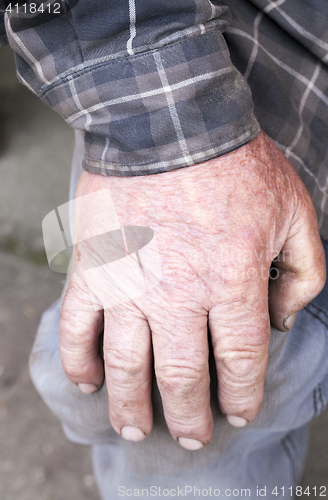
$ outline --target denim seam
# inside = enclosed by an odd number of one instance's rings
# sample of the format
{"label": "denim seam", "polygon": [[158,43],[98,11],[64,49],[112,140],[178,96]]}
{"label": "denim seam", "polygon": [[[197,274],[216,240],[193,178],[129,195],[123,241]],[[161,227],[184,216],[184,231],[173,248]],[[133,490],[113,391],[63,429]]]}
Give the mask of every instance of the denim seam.
{"label": "denim seam", "polygon": [[315,417],[318,416],[317,400],[316,395],[316,387],[313,391],[313,401],[314,415]]}
{"label": "denim seam", "polygon": [[287,457],[290,464],[293,481],[293,484],[296,484],[296,475],[297,477],[293,453],[293,447],[291,439],[289,434],[287,434],[281,442],[283,449],[285,452]]}
{"label": "denim seam", "polygon": [[318,387],[318,392],[319,398],[321,405],[321,411],[323,411],[325,407],[325,404],[323,396],[322,384],[320,383]]}
{"label": "denim seam", "polygon": [[[311,312],[310,308],[309,310],[309,306],[306,306],[305,309],[306,311],[319,321],[327,328],[328,328],[328,322],[327,322],[324,320],[318,315],[313,312]],[[316,308],[317,309],[320,311],[320,309]]]}
{"label": "denim seam", "polygon": [[313,391],[313,398],[314,416],[317,417],[323,412],[326,407],[327,403],[327,401],[323,388],[322,383],[319,383],[315,389]]}
{"label": "denim seam", "polygon": [[319,311],[325,316],[326,316],[328,320],[328,313],[324,310],[312,302],[312,303],[309,304],[309,306],[313,307]]}

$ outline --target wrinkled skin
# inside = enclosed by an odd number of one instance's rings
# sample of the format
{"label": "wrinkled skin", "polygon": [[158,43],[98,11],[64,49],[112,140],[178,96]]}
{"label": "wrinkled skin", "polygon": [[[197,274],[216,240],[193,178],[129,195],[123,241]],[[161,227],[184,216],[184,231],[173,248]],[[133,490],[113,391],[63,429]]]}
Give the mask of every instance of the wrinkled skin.
{"label": "wrinkled skin", "polygon": [[[167,424],[174,439],[187,449],[197,449],[211,441],[213,423],[210,407],[208,360],[207,322],[210,329],[219,382],[219,400],[222,411],[232,425],[242,426],[254,420],[262,404],[271,323],[284,332],[291,327],[296,313],[319,293],[325,283],[325,260],[317,226],[316,216],[310,196],[291,164],[262,131],[252,142],[229,154],[195,166],[163,174],[124,178],[100,176],[84,172],[78,186],[77,197],[109,186],[121,226],[141,225],[152,228],[155,232],[161,257],[162,280],[144,295],[113,308],[95,311],[92,307],[82,308],[90,304],[90,291],[80,275],[73,273],[63,305],[60,332],[62,362],[68,377],[85,392],[91,392],[102,385],[104,374],[103,364],[99,351],[99,335],[104,323],[104,350],[105,372],[109,398],[109,417],[114,429],[128,439],[138,440],[149,434],[152,428],[151,379],[153,359]],[[268,300],[268,278],[271,261],[280,253],[275,265],[280,277],[271,281]],[[75,220],[75,234],[87,235],[86,220]]]}

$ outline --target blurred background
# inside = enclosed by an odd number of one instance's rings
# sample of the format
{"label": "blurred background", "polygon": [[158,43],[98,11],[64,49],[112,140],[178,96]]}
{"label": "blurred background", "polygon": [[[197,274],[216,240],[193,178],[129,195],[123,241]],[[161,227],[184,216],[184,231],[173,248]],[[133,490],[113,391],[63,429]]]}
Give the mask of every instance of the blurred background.
{"label": "blurred background", "polygon": [[0,294],[0,500],[100,500],[92,473],[90,447],[71,443],[65,438],[59,422],[50,412],[34,389],[28,374],[28,358],[42,312],[60,295],[64,275],[55,273],[48,267],[42,239],[42,219],[54,208],[68,201],[70,166],[73,147],[73,133],[63,120],[17,81],[12,50],[5,46],[0,51]]}
{"label": "blurred background", "polygon": [[[0,190],[0,500],[100,500],[92,473],[90,447],[70,443],[63,434],[60,424],[44,404],[36,392],[29,378],[28,369],[28,359],[41,314],[60,294],[64,276],[53,272],[48,267],[43,245],[41,224],[44,217],[56,207],[68,201],[70,164],[73,148],[73,133],[63,120],[17,81],[12,51],[6,46],[0,50],[0,169],[1,173]],[[311,424],[310,446],[302,486],[326,486],[328,494],[328,410]],[[306,495],[298,498],[310,498]]]}

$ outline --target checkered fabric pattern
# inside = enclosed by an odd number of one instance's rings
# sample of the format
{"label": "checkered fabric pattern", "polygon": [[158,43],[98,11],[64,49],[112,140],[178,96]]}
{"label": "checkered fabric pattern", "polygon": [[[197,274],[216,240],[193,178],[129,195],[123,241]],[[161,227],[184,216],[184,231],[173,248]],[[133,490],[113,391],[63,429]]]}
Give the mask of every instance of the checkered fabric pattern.
{"label": "checkered fabric pattern", "polygon": [[232,15],[232,22],[225,32],[225,36],[233,63],[243,75],[251,89],[253,98],[255,115],[263,130],[272,138],[294,166],[311,194],[317,213],[321,237],[328,242],[328,56],[328,0],[230,0],[223,2],[229,5]]}
{"label": "checkered fabric pattern", "polygon": [[[327,0],[211,0],[83,0],[46,0],[47,13],[25,13],[22,6],[5,16],[7,37],[15,52],[19,77],[31,90],[62,115],[70,125],[85,132],[86,153],[83,165],[86,170],[105,175],[143,175],[173,170],[202,162],[236,149],[256,136],[260,126],[273,138],[298,171],[311,194],[317,211],[322,239],[328,240],[328,5]],[[59,13],[55,14],[51,7],[60,5]]]}

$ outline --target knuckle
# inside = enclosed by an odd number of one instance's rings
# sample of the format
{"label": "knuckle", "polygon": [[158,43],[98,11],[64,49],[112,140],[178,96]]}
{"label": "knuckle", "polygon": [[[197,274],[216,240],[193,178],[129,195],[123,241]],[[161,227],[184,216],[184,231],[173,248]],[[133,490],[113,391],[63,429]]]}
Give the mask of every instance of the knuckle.
{"label": "knuckle", "polygon": [[256,351],[250,351],[246,353],[244,351],[242,354],[234,352],[225,354],[219,361],[219,365],[220,375],[224,381],[230,385],[238,386],[243,388],[256,385],[264,379],[267,362],[267,353],[260,353]]}
{"label": "knuckle", "polygon": [[255,385],[249,385],[245,386],[232,384],[219,384],[219,396],[221,407],[229,411],[229,409],[234,411],[235,416],[246,411],[253,413],[258,411],[262,403],[264,391],[264,380],[263,380]]}
{"label": "knuckle", "polygon": [[111,379],[115,381],[120,385],[127,385],[132,383],[130,382],[139,379],[144,373],[144,366],[145,362],[138,353],[134,351],[126,352],[112,348],[106,348],[104,351],[104,361],[107,368],[111,374]]}
{"label": "knuckle", "polygon": [[182,414],[179,412],[174,413],[171,411],[165,415],[167,424],[171,432],[176,435],[185,436],[190,436],[194,435],[196,439],[201,435],[204,434],[208,435],[207,442],[211,441],[212,431],[212,416],[209,409],[209,411],[204,413],[204,408],[202,412],[198,412],[194,415],[190,414],[193,412],[187,412]]}
{"label": "knuckle", "polygon": [[63,368],[66,374],[70,379],[79,381],[80,380],[86,381],[90,379],[98,371],[99,367],[99,359],[91,355],[90,352],[84,349],[75,349],[71,347],[69,349],[61,347],[60,352],[61,356],[61,360]]}
{"label": "knuckle", "polygon": [[209,378],[208,371],[203,365],[198,366],[196,365],[191,366],[171,365],[166,365],[157,370],[156,373],[157,380],[162,393],[170,395],[173,394],[179,394],[179,397],[185,397],[190,398],[197,393],[202,386],[208,383]]}
{"label": "knuckle", "polygon": [[69,312],[62,312],[60,324],[60,340],[61,344],[69,346],[79,346],[84,343],[88,340],[90,336],[89,327],[90,327],[88,318],[86,317],[84,318],[80,315]]}
{"label": "knuckle", "polygon": [[250,422],[254,420],[258,414],[262,405],[263,399],[263,394],[264,393],[260,392],[253,396],[249,396],[245,398],[240,397],[236,398],[225,396],[227,395],[220,396],[220,406],[223,413],[238,416],[245,418]]}
{"label": "knuckle", "polygon": [[321,291],[324,287],[326,283],[326,270],[325,265],[320,266],[316,264],[306,271],[306,275],[300,283],[300,289],[303,293],[303,307],[309,302],[315,298]]}
{"label": "knuckle", "polygon": [[62,365],[65,373],[70,380],[76,383],[92,383],[96,385],[101,385],[103,380],[103,370],[102,363],[100,358],[96,359],[84,360],[74,362],[62,360]]}
{"label": "knuckle", "polygon": [[79,379],[83,378],[84,374],[84,371],[79,364],[72,364],[70,360],[63,356],[62,357],[62,365],[65,372],[69,379]]}
{"label": "knuckle", "polygon": [[314,289],[313,294],[314,292],[315,296],[320,293],[320,291],[324,288],[326,281],[326,268],[322,267],[315,272],[313,278],[313,285]]}

